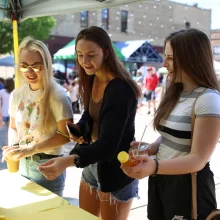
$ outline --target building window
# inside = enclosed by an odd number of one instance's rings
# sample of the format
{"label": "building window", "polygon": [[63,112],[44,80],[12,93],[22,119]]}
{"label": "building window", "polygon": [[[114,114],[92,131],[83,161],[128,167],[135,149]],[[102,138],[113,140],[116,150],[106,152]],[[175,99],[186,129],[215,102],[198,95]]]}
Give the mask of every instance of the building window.
{"label": "building window", "polygon": [[108,29],[109,21],[109,9],[102,9],[102,27],[104,30],[108,30],[109,28]]}
{"label": "building window", "polygon": [[121,13],[121,32],[125,32],[126,34],[127,30],[127,23],[128,15],[128,11],[122,10]]}
{"label": "building window", "polygon": [[80,23],[81,27],[88,27],[88,11],[81,11],[81,16]]}
{"label": "building window", "polygon": [[219,56],[220,56],[220,46],[214,46],[213,51],[214,55]]}
{"label": "building window", "polygon": [[185,29],[189,29],[190,27],[190,22],[185,22]]}

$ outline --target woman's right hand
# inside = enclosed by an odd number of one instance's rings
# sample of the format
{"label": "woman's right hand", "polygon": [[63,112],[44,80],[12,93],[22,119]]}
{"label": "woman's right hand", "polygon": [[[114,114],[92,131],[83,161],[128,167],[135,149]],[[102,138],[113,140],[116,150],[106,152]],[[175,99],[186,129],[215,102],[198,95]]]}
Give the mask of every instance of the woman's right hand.
{"label": "woman's right hand", "polygon": [[[78,137],[73,134],[72,133],[68,131],[70,137],[70,141],[80,143],[78,144],[88,143],[84,140],[83,136]],[[76,129],[80,132],[80,129],[78,125],[77,124],[73,124],[73,123],[67,121],[66,124]]]}
{"label": "woman's right hand", "polygon": [[139,144],[140,143],[140,146],[145,145],[146,145],[149,147],[143,152],[149,156],[153,155],[152,154],[152,149],[151,144],[144,142],[140,142],[142,143],[136,141],[132,141],[130,144],[131,148],[138,148]]}

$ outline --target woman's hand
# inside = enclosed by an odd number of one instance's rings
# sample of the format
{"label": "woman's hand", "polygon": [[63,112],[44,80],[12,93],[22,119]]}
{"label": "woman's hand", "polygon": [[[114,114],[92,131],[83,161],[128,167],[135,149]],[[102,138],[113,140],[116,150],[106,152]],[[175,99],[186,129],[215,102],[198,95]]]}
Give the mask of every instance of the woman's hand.
{"label": "woman's hand", "polygon": [[20,146],[19,145],[15,146],[12,147],[10,146],[5,146],[2,148],[3,152],[3,156],[2,161],[3,163],[7,158],[17,161],[15,160],[20,160],[22,158],[31,156],[35,154],[36,154],[36,152],[35,145],[24,145]]}
{"label": "woman's hand", "polygon": [[[68,132],[70,137],[70,141],[79,143],[80,144],[86,143],[88,142],[84,140],[83,136],[78,137],[73,134],[69,131]],[[76,124],[71,123],[71,122],[68,121],[66,122],[67,126],[75,128],[79,133],[80,131],[80,129],[78,125]]]}
{"label": "woman's hand", "polygon": [[44,163],[39,166],[39,170],[48,180],[52,180],[61,175],[62,172],[68,167],[74,164],[73,162],[74,160],[74,155],[70,155],[72,156],[62,157],[54,158]]}
{"label": "woman's hand", "polygon": [[[151,145],[145,142],[141,142],[140,146],[145,145],[149,146],[148,147],[143,153],[148,155],[151,156],[152,154],[152,150]],[[131,149],[134,148],[138,148],[140,142],[133,141],[130,143]]]}
{"label": "woman's hand", "polygon": [[151,175],[155,173],[156,169],[156,164],[154,160],[150,157],[147,155],[141,155],[139,156],[132,156],[131,160],[132,159],[136,161],[140,161],[141,162],[137,165],[132,167],[123,166],[123,164],[122,163],[121,168],[126,175],[132,177],[132,178],[141,179]]}

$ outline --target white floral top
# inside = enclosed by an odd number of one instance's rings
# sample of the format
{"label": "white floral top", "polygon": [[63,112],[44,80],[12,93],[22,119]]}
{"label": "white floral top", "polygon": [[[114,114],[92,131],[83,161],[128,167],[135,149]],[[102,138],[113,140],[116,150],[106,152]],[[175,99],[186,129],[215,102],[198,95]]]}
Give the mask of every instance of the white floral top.
{"label": "white floral top", "polygon": [[[9,112],[10,116],[15,118],[16,128],[17,128],[18,140],[20,140],[20,144],[34,144],[48,139],[52,135],[44,134],[37,129],[38,128],[40,115],[38,99],[42,91],[41,89],[34,91],[33,92],[26,83],[25,85],[19,88],[14,90],[11,95],[9,107]],[[52,109],[53,113],[50,120],[54,120],[54,134],[57,128],[56,126],[56,122],[73,117],[71,105],[71,101],[64,90],[58,84],[55,93],[56,94],[54,98],[51,98],[50,103],[53,107]],[[58,155],[62,153],[62,147],[49,151],[43,153]]]}

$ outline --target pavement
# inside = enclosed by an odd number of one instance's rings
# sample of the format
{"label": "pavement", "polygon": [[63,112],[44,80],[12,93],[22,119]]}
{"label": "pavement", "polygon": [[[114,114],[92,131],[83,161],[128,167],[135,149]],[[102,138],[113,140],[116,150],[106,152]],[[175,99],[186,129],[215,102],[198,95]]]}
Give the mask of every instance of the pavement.
{"label": "pavement", "polygon": [[[69,167],[67,170],[66,181],[66,185],[64,191],[64,199],[68,200],[72,205],[78,206],[79,201],[79,197],[78,193],[82,169],[77,168],[73,167]],[[140,199],[134,199],[128,220],[147,220],[147,196],[148,182],[148,178],[145,178],[139,181],[139,193]],[[140,140],[146,125],[148,126],[143,137],[143,141],[148,142],[152,142],[160,135],[152,129],[152,123],[153,115],[147,115],[147,109],[143,106],[142,113],[137,114],[135,123],[136,125],[136,130],[135,135],[137,140]],[[217,200],[219,205],[218,206],[220,209],[220,171],[219,167],[220,149],[220,144],[219,142],[211,159],[211,168],[214,173],[215,177],[216,189]],[[5,127],[0,129],[0,148],[5,145],[6,145],[7,141],[7,132]],[[67,143],[69,144],[64,145],[64,154],[67,155],[73,147],[74,147],[72,143]],[[0,163],[0,169],[7,169],[6,163]],[[77,122],[81,115],[74,115],[75,122]],[[0,149],[0,159],[2,152]]]}

